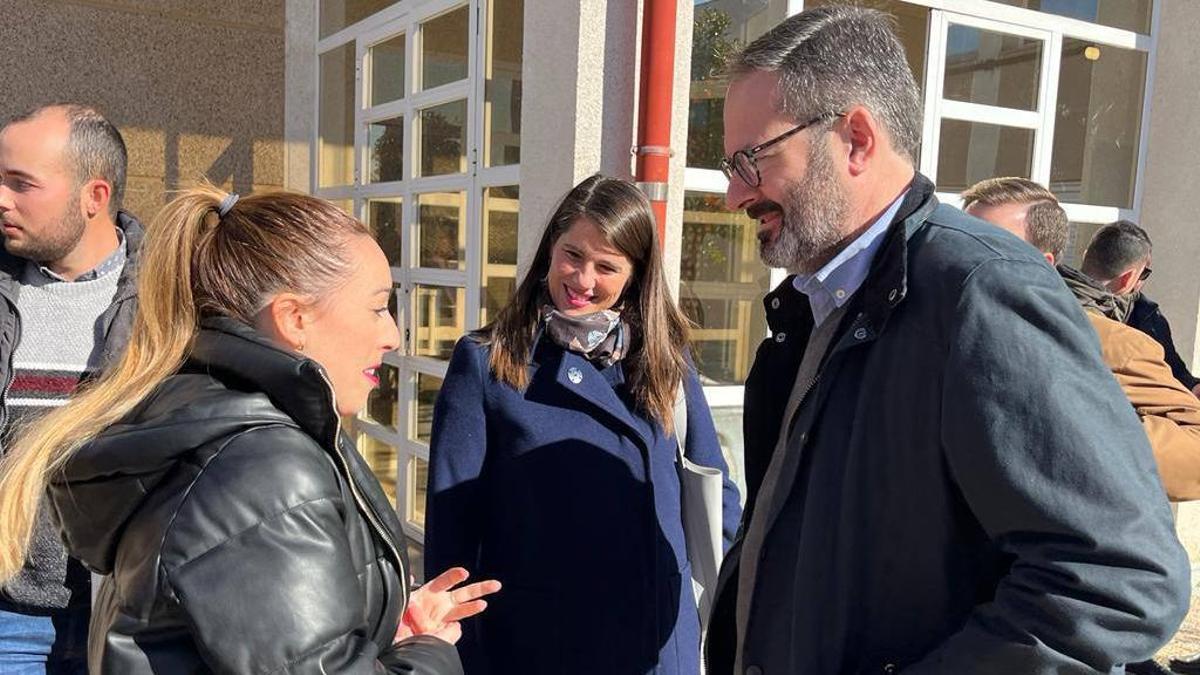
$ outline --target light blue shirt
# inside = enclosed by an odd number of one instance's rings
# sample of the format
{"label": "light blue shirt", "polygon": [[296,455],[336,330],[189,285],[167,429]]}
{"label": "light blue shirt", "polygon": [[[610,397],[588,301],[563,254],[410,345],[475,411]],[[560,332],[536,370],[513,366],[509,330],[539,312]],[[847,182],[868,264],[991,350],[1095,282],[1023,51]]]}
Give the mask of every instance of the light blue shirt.
{"label": "light blue shirt", "polygon": [[810,275],[797,275],[794,279],[794,287],[808,297],[816,326],[820,325],[835,309],[844,305],[862,285],[868,275],[873,258],[883,242],[882,236],[889,228],[908,190],[906,188],[868,229],[861,234],[818,271]]}

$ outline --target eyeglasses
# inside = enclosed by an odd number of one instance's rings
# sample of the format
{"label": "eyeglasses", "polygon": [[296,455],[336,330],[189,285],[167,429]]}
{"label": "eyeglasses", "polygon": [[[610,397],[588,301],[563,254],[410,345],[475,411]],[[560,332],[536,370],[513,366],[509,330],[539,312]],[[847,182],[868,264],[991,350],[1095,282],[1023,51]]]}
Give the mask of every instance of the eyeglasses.
{"label": "eyeglasses", "polygon": [[1139,276],[1139,281],[1142,282],[1146,281],[1150,277],[1152,273],[1152,268],[1148,267],[1144,267]]}
{"label": "eyeglasses", "polygon": [[730,158],[722,158],[719,163],[720,169],[728,180],[732,180],[735,173],[748,187],[758,187],[761,183],[761,175],[756,162],[757,155],[764,150],[785,140],[811,126],[838,117],[843,117],[844,113],[831,113],[827,112],[811,119],[773,138],[746,150],[737,150]]}

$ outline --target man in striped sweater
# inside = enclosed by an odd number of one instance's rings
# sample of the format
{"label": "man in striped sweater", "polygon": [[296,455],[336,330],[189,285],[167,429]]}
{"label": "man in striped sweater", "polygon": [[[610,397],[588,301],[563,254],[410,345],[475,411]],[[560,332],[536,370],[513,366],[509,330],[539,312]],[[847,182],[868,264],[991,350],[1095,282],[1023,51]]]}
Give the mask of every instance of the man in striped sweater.
{"label": "man in striped sweater", "polygon": [[[63,404],[81,382],[118,356],[128,338],[135,306],[136,256],[143,230],[137,220],[120,209],[124,190],[127,160],[125,145],[119,131],[94,109],[74,104],[54,104],[14,118],[0,132],[0,225],[5,249],[0,254],[0,451],[5,452],[24,426],[49,409]],[[86,673],[86,644],[90,602],[90,577],[78,562],[67,558],[59,534],[43,508],[24,572],[0,589],[0,673],[15,674]]]}

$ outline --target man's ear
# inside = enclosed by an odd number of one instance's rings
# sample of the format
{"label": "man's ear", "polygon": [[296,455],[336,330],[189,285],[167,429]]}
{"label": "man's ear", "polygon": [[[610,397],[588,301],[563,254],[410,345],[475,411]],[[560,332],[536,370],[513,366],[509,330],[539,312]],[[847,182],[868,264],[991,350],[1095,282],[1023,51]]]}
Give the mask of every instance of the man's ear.
{"label": "man's ear", "polygon": [[1127,270],[1106,284],[1111,292],[1119,295],[1128,292],[1136,282],[1136,275],[1141,272],[1136,267]]}
{"label": "man's ear", "polygon": [[313,320],[311,303],[304,297],[293,293],[286,292],[275,295],[259,313],[256,320],[256,327],[263,333],[284,347],[303,352],[306,344],[306,334],[311,327]]}
{"label": "man's ear", "polygon": [[108,212],[112,194],[112,188],[108,182],[101,179],[93,179],[86,182],[82,187],[80,193],[80,204],[82,212],[89,220],[99,214]]}
{"label": "man's ear", "polygon": [[850,151],[848,159],[848,168],[852,176],[858,176],[866,171],[869,163],[878,150],[881,130],[877,122],[868,110],[860,105],[852,108],[846,112],[843,121],[845,131],[842,135],[844,142],[848,142]]}

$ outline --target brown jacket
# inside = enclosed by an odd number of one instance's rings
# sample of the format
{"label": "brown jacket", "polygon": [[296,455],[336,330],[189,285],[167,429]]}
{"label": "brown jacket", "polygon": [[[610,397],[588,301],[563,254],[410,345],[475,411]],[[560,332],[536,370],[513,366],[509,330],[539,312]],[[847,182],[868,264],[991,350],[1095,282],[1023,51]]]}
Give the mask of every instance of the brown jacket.
{"label": "brown jacket", "polygon": [[1153,338],[1127,325],[1105,317],[1094,311],[1087,313],[1099,337],[1104,361],[1110,368],[1141,419],[1156,458],[1162,483],[1171,501],[1200,500],[1200,400],[1177,381],[1164,359],[1163,349]]}

